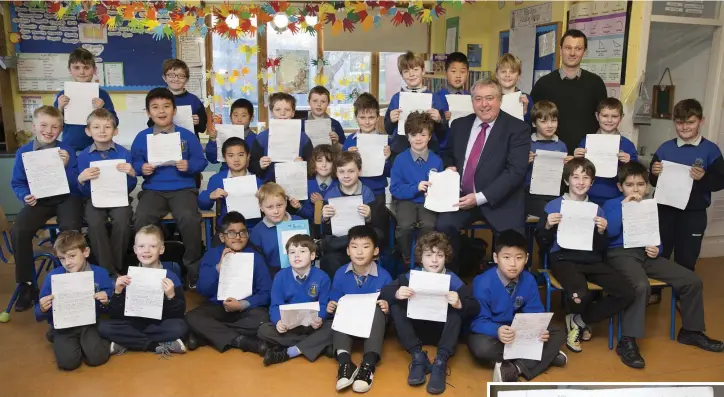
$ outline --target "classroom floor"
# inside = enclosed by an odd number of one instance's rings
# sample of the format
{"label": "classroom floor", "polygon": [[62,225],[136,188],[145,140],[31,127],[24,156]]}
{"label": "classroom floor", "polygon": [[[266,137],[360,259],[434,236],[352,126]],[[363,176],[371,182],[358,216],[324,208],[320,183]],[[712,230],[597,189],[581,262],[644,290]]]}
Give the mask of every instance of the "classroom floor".
{"label": "classroom floor", "polygon": [[[45,340],[46,324],[35,322],[32,312],[13,313],[11,321],[0,325],[0,393],[3,397],[21,396],[201,396],[326,396],[335,396],[336,362],[324,356],[312,364],[301,358],[265,369],[259,356],[234,350],[221,354],[209,347],[204,347],[184,355],[175,355],[168,361],[149,353],[128,353],[111,359],[106,365],[94,368],[83,366],[74,372],[63,372],[56,368],[51,345]],[[569,359],[567,368],[553,368],[535,380],[545,382],[568,381],[633,381],[709,382],[724,381],[724,354],[704,352],[693,347],[682,345],[668,338],[669,313],[668,292],[664,292],[663,302],[647,310],[647,338],[639,342],[647,364],[646,370],[634,370],[623,365],[616,354],[607,348],[607,322],[594,327],[594,340],[584,343],[584,352],[579,354],[567,352]],[[424,387],[412,388],[406,385],[408,354],[403,352],[391,328],[384,346],[383,360],[378,367],[369,396],[426,396]],[[492,370],[483,367],[473,361],[465,345],[459,345],[456,356],[451,359],[446,396],[484,396],[487,382],[492,380]],[[724,340],[724,288],[723,258],[701,259],[697,267],[700,277],[705,280],[706,317],[709,335]],[[14,287],[14,265],[0,263],[0,302],[4,308]],[[195,307],[203,300],[195,293],[187,293],[188,307]],[[360,348],[356,347],[353,360],[361,360]],[[555,321],[562,323],[558,307]],[[429,347],[430,357],[434,357],[435,347]],[[352,395],[353,391],[345,390],[346,395]]]}

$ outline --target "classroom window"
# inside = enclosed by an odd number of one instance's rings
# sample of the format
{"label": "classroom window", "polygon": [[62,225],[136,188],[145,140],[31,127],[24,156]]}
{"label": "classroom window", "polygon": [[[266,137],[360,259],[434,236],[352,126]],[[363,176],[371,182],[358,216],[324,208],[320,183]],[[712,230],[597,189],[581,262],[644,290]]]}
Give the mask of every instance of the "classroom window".
{"label": "classroom window", "polygon": [[353,104],[359,94],[370,91],[371,69],[370,70],[372,53],[366,52],[324,51],[324,58],[328,63],[324,68],[324,74],[327,81],[325,85],[329,88],[331,95],[331,102],[329,109],[330,116],[338,120],[344,129],[356,129],[357,125],[354,117]]}
{"label": "classroom window", "polygon": [[272,74],[268,84],[270,93],[281,91],[287,92],[295,97],[297,110],[308,110],[308,93],[310,88],[314,86],[314,77],[316,73],[316,69],[311,62],[317,58],[317,37],[306,33],[293,34],[289,29],[281,33],[276,32],[271,23],[268,23],[266,32],[267,38],[267,58],[280,59],[279,66],[274,69],[270,68],[266,71]]}
{"label": "classroom window", "polygon": [[381,52],[379,56],[379,95],[378,99],[381,104],[387,104],[394,93],[399,92],[402,81],[397,65],[397,60],[399,56],[404,54],[397,52]]}
{"label": "classroom window", "polygon": [[244,45],[253,47],[257,45],[257,35],[242,37],[236,41],[228,40],[214,33],[213,40],[213,62],[215,71],[225,73],[224,83],[220,85],[216,78],[212,78],[214,93],[224,98],[224,103],[221,109],[216,105],[213,113],[221,113],[224,124],[231,124],[230,109],[232,103],[239,98],[248,99],[254,106],[254,117],[250,126],[255,126],[258,119],[258,82],[257,77],[258,63],[256,54],[249,56],[248,61],[245,54],[240,51]]}

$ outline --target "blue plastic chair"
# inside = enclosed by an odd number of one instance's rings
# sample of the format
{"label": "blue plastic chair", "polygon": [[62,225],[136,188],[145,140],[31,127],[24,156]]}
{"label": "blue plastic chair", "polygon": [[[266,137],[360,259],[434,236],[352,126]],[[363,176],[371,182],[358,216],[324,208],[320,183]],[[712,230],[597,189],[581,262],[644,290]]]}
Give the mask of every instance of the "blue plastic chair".
{"label": "blue plastic chair", "polygon": [[[61,264],[57,257],[50,253],[36,253],[33,258],[33,276],[32,281],[34,287],[38,287],[38,280],[43,271],[48,272],[56,267],[60,267]],[[7,306],[4,312],[0,313],[0,323],[7,323],[10,319],[10,313],[14,305],[18,298],[20,290],[20,284],[18,284],[15,289]],[[36,265],[34,264],[40,260],[40,266],[36,272]],[[7,259],[3,255],[1,259],[6,263],[8,263]]]}

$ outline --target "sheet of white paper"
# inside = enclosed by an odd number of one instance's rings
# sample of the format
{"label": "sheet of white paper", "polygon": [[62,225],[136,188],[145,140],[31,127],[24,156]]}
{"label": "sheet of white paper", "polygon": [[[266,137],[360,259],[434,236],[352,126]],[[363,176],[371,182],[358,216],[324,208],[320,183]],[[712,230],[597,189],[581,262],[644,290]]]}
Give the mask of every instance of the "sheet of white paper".
{"label": "sheet of white paper", "polygon": [[331,119],[309,119],[305,121],[305,132],[312,142],[313,147],[322,144],[331,144],[332,142],[329,135],[332,130],[331,123]]}
{"label": "sheet of white paper", "polygon": [[270,124],[268,142],[268,155],[273,162],[292,162],[299,156],[301,131],[301,120],[292,119],[286,120],[270,119]]}
{"label": "sheet of white paper", "polygon": [[520,99],[522,92],[518,91],[512,93],[503,95],[502,99],[501,110],[521,120],[525,119],[524,118],[524,109],[523,105],[520,101]]}
{"label": "sheet of white paper", "polygon": [[176,161],[182,160],[181,141],[180,134],[179,132],[155,135],[151,134],[147,135],[147,162],[155,166],[170,165],[175,164]]}
{"label": "sheet of white paper", "polygon": [[257,183],[257,179],[255,175],[247,175],[236,177],[223,179],[223,186],[228,195],[225,199],[228,213],[234,211],[241,213],[247,219],[261,218],[261,214],[258,199],[256,195],[258,191]]}
{"label": "sheet of white paper", "polygon": [[300,326],[310,326],[312,321],[317,317],[320,309],[318,300],[313,302],[282,305],[279,306],[282,324],[286,325],[289,330]]}
{"label": "sheet of white paper", "polygon": [[123,207],[128,206],[129,202],[128,197],[127,174],[117,170],[116,167],[119,164],[126,164],[125,160],[119,159],[113,160],[106,160],[90,162],[90,167],[97,167],[101,170],[98,178],[90,181],[91,187],[91,198],[93,206],[99,208],[104,208]]}
{"label": "sheet of white paper", "polygon": [[190,105],[183,105],[181,106],[177,106],[176,114],[174,117],[173,121],[175,125],[186,129],[190,131],[190,132],[194,132],[193,115],[193,111]]}
{"label": "sheet of white paper", "polygon": [[384,147],[388,145],[388,135],[370,134],[365,134],[357,133],[357,144],[358,152],[362,160],[362,164],[361,177],[371,177],[383,175],[385,164]]}
{"label": "sheet of white paper", "polygon": [[592,251],[593,245],[593,236],[595,225],[594,219],[597,215],[599,206],[594,203],[589,202],[566,200],[562,200],[561,209],[562,218],[557,231],[557,242],[560,247],[573,250]]}
{"label": "sheet of white paper", "polygon": [[329,205],[335,208],[335,214],[331,219],[332,234],[335,236],[346,236],[348,232],[352,227],[365,224],[365,220],[359,213],[358,208],[364,203],[361,195],[352,196],[333,198],[328,199]]}
{"label": "sheet of white paper", "polygon": [[472,100],[470,95],[459,95],[453,94],[451,95],[446,95],[446,99],[448,103],[451,116],[449,122],[450,126],[454,120],[458,118],[464,117],[475,112],[472,105]]}
{"label": "sheet of white paper", "polygon": [[659,229],[658,208],[656,199],[648,199],[638,202],[634,201],[626,203],[622,203],[622,216],[623,228],[624,248],[630,248],[652,246],[657,246],[661,243],[660,238]]}
{"label": "sheet of white paper", "polygon": [[559,196],[565,157],[568,153],[554,151],[542,150],[538,149],[536,153],[533,164],[531,177],[530,194],[538,195]]}
{"label": "sheet of white paper", "polygon": [[509,360],[516,359],[541,360],[543,345],[544,343],[540,340],[540,336],[547,328],[554,313],[516,313],[511,326],[515,331],[515,338],[513,342],[504,346],[504,359]]}
{"label": "sheet of white paper", "polygon": [[[216,124],[215,127],[217,134],[217,161],[221,162],[225,162],[225,160],[222,151],[223,145],[229,138],[233,137],[237,137],[243,140],[245,137],[245,127],[242,125],[220,124]],[[246,155],[249,156],[249,153]]]}
{"label": "sheet of white paper", "polygon": [[279,163],[273,164],[275,171],[276,183],[283,187],[288,196],[296,199],[300,201],[309,199],[308,192],[307,176],[308,170],[306,161],[293,161],[295,162]]}
{"label": "sheet of white paper", "polygon": [[534,64],[535,58],[535,48],[537,43],[536,36],[536,25],[529,26],[519,26],[510,30],[509,45],[509,52],[520,59],[522,71],[519,80],[518,87],[521,91],[530,93],[532,89]]}
{"label": "sheet of white paper", "polygon": [[458,27],[451,27],[446,30],[445,49],[446,55],[456,51],[457,37],[457,33]]}
{"label": "sheet of white paper", "polygon": [[99,97],[99,83],[71,82],[64,82],[64,95],[68,96],[70,100],[64,110],[64,120],[66,124],[79,125],[86,125],[88,116],[94,109],[92,100]]}
{"label": "sheet of white paper", "polygon": [[409,287],[416,293],[408,301],[407,318],[440,322],[446,322],[447,318],[447,308],[448,304],[446,295],[449,291],[451,276],[448,274],[442,274],[419,271],[410,271]]}
{"label": "sheet of white paper", "polygon": [[684,210],[688,203],[693,185],[693,179],[690,175],[691,167],[684,165],[664,160],[662,162],[663,170],[658,179],[655,194],[657,203]]}
{"label": "sheet of white paper", "polygon": [[596,177],[600,177],[609,178],[616,177],[618,169],[618,156],[621,136],[617,134],[588,134],[586,137],[586,152],[585,157],[591,161],[594,165],[596,170]]}
{"label": "sheet of white paper", "polygon": [[552,31],[539,36],[538,41],[539,50],[538,53],[539,58],[541,58],[554,53],[555,52],[556,40],[555,31]]}
{"label": "sheet of white paper", "polygon": [[399,101],[399,108],[401,111],[398,123],[398,135],[405,135],[404,125],[409,114],[416,111],[426,112],[432,108],[432,93],[424,93],[400,92]]}
{"label": "sheet of white paper", "polygon": [[128,267],[128,275],[131,279],[131,283],[126,288],[124,315],[131,317],[140,317],[160,320],[162,316],[164,296],[162,281],[166,276],[166,269],[146,268],[135,266]]}
{"label": "sheet of white paper", "polygon": [[239,300],[244,299],[252,295],[254,267],[254,254],[246,252],[228,253],[223,259],[220,270],[218,287],[217,292],[217,299],[222,301],[228,298],[233,298]]}
{"label": "sheet of white paper", "polygon": [[538,390],[530,388],[525,388],[528,390],[501,391],[498,393],[499,397],[618,397],[622,396],[631,397],[714,397],[713,387],[663,387],[655,385],[648,387],[627,388],[623,387],[611,388],[592,390],[590,386],[576,385],[563,387],[581,388],[579,389],[562,389],[564,388]]}
{"label": "sheet of white paper", "polygon": [[451,212],[458,211],[459,207],[454,205],[459,203],[460,195],[460,173],[450,170],[446,170],[441,172],[430,171],[429,178],[431,185],[428,189],[424,203],[424,207],[429,210],[440,213],[443,212]]}
{"label": "sheet of white paper", "polygon": [[94,273],[91,271],[73,273],[57,274],[51,276],[51,289],[53,297],[52,305],[53,325],[55,329],[62,329],[92,324],[96,324],[96,319],[95,300],[93,296],[95,292]]}
{"label": "sheet of white paper", "polygon": [[23,163],[31,194],[37,199],[67,194],[70,192],[68,180],[63,163],[60,156],[59,148],[48,149],[26,152],[22,154]]}
{"label": "sheet of white paper", "polygon": [[339,299],[335,313],[332,328],[335,331],[362,338],[369,338],[376,308],[379,292],[366,294],[348,294]]}

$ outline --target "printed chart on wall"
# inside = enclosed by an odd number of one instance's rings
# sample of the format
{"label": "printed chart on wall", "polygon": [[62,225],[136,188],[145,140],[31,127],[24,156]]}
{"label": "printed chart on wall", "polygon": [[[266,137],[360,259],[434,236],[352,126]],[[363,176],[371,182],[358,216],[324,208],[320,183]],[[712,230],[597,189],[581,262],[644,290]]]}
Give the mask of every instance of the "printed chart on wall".
{"label": "printed chart on wall", "polygon": [[581,63],[582,68],[599,75],[607,86],[609,96],[619,98],[621,86],[625,83],[625,72],[630,6],[628,1],[598,1],[575,3],[570,6],[568,22],[568,28],[582,30],[588,38],[588,50]]}

